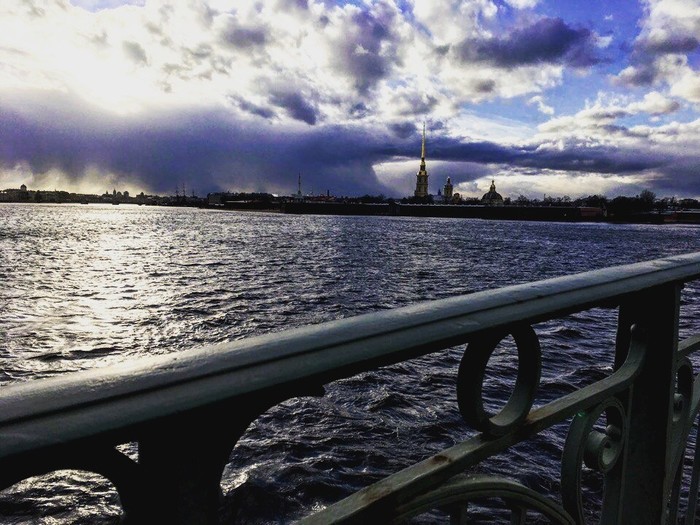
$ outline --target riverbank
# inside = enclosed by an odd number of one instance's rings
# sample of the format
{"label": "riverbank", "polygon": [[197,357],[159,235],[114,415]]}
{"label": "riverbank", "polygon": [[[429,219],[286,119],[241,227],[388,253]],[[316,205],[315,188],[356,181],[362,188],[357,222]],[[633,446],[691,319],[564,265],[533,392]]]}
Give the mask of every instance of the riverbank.
{"label": "riverbank", "polygon": [[466,218],[474,218],[492,220],[553,221],[558,222],[612,222],[638,224],[700,224],[700,211],[647,212],[630,214],[609,215],[603,208],[593,207],[541,206],[503,206],[404,204],[395,203],[377,204],[314,202],[287,202],[281,204],[280,211],[286,214],[384,216]]}
{"label": "riverbank", "polygon": [[[613,214],[600,207],[555,206],[503,206],[457,205],[385,203],[329,202],[305,201],[274,202],[264,201],[237,201],[220,204],[194,203],[145,204],[149,206],[180,208],[195,208],[219,210],[277,213],[297,215],[377,216],[456,218],[493,220],[504,220],[554,222],[600,222],[630,224],[700,224],[700,210],[679,210]],[[40,204],[61,204],[53,202],[44,202]],[[37,204],[29,201],[23,204]],[[62,204],[76,204],[74,201]],[[110,204],[104,202],[91,204]]]}

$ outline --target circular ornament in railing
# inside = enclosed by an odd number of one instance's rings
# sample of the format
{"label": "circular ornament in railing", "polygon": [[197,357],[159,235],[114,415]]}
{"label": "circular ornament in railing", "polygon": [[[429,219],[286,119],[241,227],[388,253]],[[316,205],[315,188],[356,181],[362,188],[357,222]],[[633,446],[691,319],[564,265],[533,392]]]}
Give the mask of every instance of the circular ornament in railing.
{"label": "circular ornament in railing", "polygon": [[[620,401],[616,398],[610,398],[587,412],[581,412],[574,417],[566,439],[562,460],[561,482],[562,500],[565,509],[573,516],[578,518],[577,523],[583,523],[583,511],[581,497],[581,473],[583,464],[595,471],[608,475],[617,464],[625,443],[625,411]],[[594,427],[604,413],[605,415],[605,427],[599,430]]]}
{"label": "circular ornament in railing", "polygon": [[[459,367],[457,386],[458,405],[465,422],[477,430],[492,436],[505,435],[521,423],[527,416],[533,404],[536,390],[539,384],[541,368],[541,350],[538,338],[533,329],[528,325],[516,325],[507,332],[490,332],[469,343]],[[517,348],[518,360],[517,376],[513,390],[508,400],[498,413],[494,414],[489,413],[484,406],[483,387],[486,370],[491,356],[498,345],[508,335],[512,336]]]}

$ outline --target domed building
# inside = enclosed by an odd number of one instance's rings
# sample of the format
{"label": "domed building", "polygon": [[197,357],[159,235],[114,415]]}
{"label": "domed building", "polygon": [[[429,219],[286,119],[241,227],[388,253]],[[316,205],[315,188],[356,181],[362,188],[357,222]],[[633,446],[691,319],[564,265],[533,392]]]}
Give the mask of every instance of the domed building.
{"label": "domed building", "polygon": [[482,204],[486,205],[495,206],[499,206],[503,205],[503,199],[501,195],[497,192],[494,180],[493,179],[488,193],[483,195],[482,199]]}

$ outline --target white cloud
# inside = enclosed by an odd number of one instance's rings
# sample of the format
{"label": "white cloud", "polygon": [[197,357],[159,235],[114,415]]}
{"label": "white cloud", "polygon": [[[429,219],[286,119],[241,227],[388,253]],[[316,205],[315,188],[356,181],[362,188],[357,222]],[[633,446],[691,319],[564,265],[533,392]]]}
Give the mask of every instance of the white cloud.
{"label": "white cloud", "polygon": [[566,172],[554,170],[538,170],[534,172],[530,170],[516,169],[505,167],[494,171],[490,176],[476,180],[477,190],[471,193],[473,197],[481,197],[488,189],[493,179],[497,187],[497,191],[505,198],[509,197],[514,201],[520,194],[530,198],[542,199],[545,195],[556,197],[568,196],[573,199],[594,194],[601,194],[618,195],[622,192],[630,195],[640,191],[638,187],[645,188],[644,181],[648,178],[642,175],[622,176],[598,174],[586,172]]}
{"label": "white cloud", "polygon": [[527,103],[529,105],[536,105],[538,110],[542,113],[548,115],[554,115],[554,108],[546,104],[544,99],[541,95],[537,95],[530,98]]}
{"label": "white cloud", "polygon": [[647,17],[642,35],[652,40],[659,39],[666,39],[670,36],[697,36],[700,32],[700,6],[696,0],[646,0],[647,8]]}
{"label": "white cloud", "polygon": [[608,48],[613,41],[614,39],[613,35],[605,36],[596,35],[596,43],[597,47],[604,49],[604,48]]}
{"label": "white cloud", "polygon": [[545,143],[546,147],[555,147],[561,149],[561,141],[566,137],[569,141],[573,138],[585,141],[588,145],[601,144],[621,143],[630,140],[626,128],[618,123],[619,119],[635,115],[644,114],[658,116],[672,113],[680,109],[680,103],[660,93],[653,91],[646,94],[642,100],[633,101],[626,97],[612,96],[599,92],[596,102],[587,104],[585,108],[574,115],[567,115],[552,119],[538,126],[541,136],[547,137]]}
{"label": "white cloud", "polygon": [[540,0],[506,0],[507,3],[512,6],[519,9],[526,9],[533,8],[539,4]]}
{"label": "white cloud", "polygon": [[90,11],[96,11],[106,9],[111,9],[120,7],[124,5],[136,5],[143,6],[146,0],[69,0],[69,3],[75,6],[84,8]]}
{"label": "white cloud", "polygon": [[[412,1],[413,13],[406,15],[395,0],[380,0],[359,6],[349,3],[341,6],[318,0],[309,0],[307,9],[301,3],[270,0],[232,2],[223,0],[170,2],[153,0],[129,2],[121,6],[115,0],[83,0],[68,4],[46,2],[38,13],[19,0],[9,0],[0,6],[0,91],[38,89],[76,94],[88,103],[121,114],[168,108],[217,105],[242,117],[292,121],[299,111],[271,103],[279,89],[294,90],[304,97],[297,104],[314,109],[316,121],[340,124],[359,118],[388,122],[403,118],[420,118],[428,110],[436,118],[449,120],[467,104],[542,92],[563,82],[564,67],[554,63],[504,68],[458,60],[449,49],[468,37],[491,37],[499,32],[499,7],[491,0]],[[535,6],[534,0],[513,0],[513,5],[523,8]]]}
{"label": "white cloud", "polygon": [[631,58],[631,65],[620,71],[613,81],[624,86],[642,86],[646,85],[659,86],[666,85],[672,94],[692,102],[697,102],[700,98],[696,85],[697,72],[689,65],[688,54],[697,50],[700,45],[700,3],[696,0],[645,0],[645,14],[641,22],[641,30],[636,40]]}
{"label": "white cloud", "polygon": [[652,115],[659,115],[672,113],[676,111],[680,108],[680,104],[676,101],[665,96],[655,91],[653,91],[646,94],[642,101],[629,104],[626,109],[633,114],[638,113],[646,113]]}
{"label": "white cloud", "polygon": [[690,70],[687,67],[671,87],[671,93],[677,96],[694,103],[700,104],[700,72]]}
{"label": "white cloud", "polygon": [[477,22],[482,18],[487,20],[495,18],[499,10],[493,1],[487,0],[447,0],[441,1],[409,0],[413,7],[413,13],[416,21],[429,31],[434,42],[439,45],[455,43],[463,39],[467,35],[472,35],[486,30]]}
{"label": "white cloud", "polygon": [[456,116],[449,123],[449,127],[442,132],[447,136],[470,141],[490,141],[503,144],[515,144],[531,139],[536,128],[526,123],[502,117],[492,116],[482,116],[473,112],[465,111]]}

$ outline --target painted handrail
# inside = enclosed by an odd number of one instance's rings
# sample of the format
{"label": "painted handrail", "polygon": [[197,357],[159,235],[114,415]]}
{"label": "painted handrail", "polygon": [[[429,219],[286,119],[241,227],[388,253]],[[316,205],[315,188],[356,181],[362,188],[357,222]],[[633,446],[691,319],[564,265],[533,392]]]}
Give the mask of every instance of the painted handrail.
{"label": "painted handrail", "polygon": [[[58,468],[84,468],[104,474],[116,484],[128,522],[216,523],[220,476],[234,445],[251,421],[271,406],[295,396],[321,394],[326,383],[375,368],[467,343],[457,396],[464,419],[482,434],[305,519],[309,523],[350,522],[376,518],[395,522],[448,499],[457,517],[466,513],[466,503],[491,488],[524,513],[527,507],[565,517],[562,522],[578,522],[575,471],[563,472],[563,507],[541,500],[506,480],[463,480],[458,476],[466,467],[576,413],[586,412],[586,422],[572,423],[572,430],[615,450],[614,457],[600,460],[607,482],[603,518],[610,523],[660,523],[668,511],[669,495],[677,484],[675,476],[699,401],[687,355],[700,347],[697,337],[678,348],[677,333],[680,287],[700,276],[700,252],[513,286],[399,308],[173,354],[139,359],[108,367],[5,386],[0,390],[0,486],[5,487],[31,475]],[[539,380],[539,342],[530,325],[596,306],[620,308],[615,371],[610,377],[533,411],[531,394]],[[508,333],[518,342],[519,385],[501,415],[486,414],[479,398],[481,385],[473,385],[494,347]],[[607,414],[611,434],[592,438],[587,419]],[[139,442],[139,462],[134,462],[113,448],[124,442]],[[172,438],[192,424],[213,431],[195,439]],[[174,465],[166,459],[184,444],[197,456]],[[576,442],[564,455],[563,464],[581,465]],[[219,423],[223,413],[236,415],[224,433]],[[641,504],[631,503],[642,488],[647,495]],[[643,480],[643,488],[619,480]]]}

